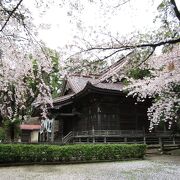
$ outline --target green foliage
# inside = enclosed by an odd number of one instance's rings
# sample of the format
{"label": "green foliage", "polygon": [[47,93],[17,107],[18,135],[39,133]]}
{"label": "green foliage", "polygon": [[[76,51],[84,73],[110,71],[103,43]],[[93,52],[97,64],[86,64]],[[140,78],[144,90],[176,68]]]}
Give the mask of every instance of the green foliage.
{"label": "green foliage", "polygon": [[131,69],[128,74],[128,76],[133,78],[136,79],[143,79],[145,77],[150,77],[151,73],[149,69],[133,68],[135,69]]}
{"label": "green foliage", "polygon": [[1,126],[0,129],[0,142],[5,140],[5,131]]}
{"label": "green foliage", "polygon": [[[172,91],[177,93],[180,92],[180,85],[178,84],[173,84],[175,83],[171,84],[172,86]],[[179,94],[179,96],[180,96],[180,95]]]}
{"label": "green foliage", "polygon": [[26,162],[66,162],[87,161],[110,160],[121,160],[126,159],[143,158],[144,155],[146,150],[146,145],[132,144],[133,145],[121,144],[101,144],[93,145],[95,144],[81,145],[69,145],[65,146],[49,145],[36,145],[14,144],[0,144],[0,163]]}
{"label": "green foliage", "polygon": [[17,118],[12,121],[8,119],[6,119],[3,123],[3,128],[5,133],[5,137],[7,141],[12,140],[10,141],[14,141],[14,140],[19,138],[20,132],[20,126],[19,128],[20,124],[20,119]]}
{"label": "green foliage", "polygon": [[124,85],[126,86],[130,84],[130,81],[125,78],[124,77],[121,81],[123,84]]}
{"label": "green foliage", "polygon": [[49,80],[48,85],[50,86],[51,90],[52,97],[54,98],[59,96],[62,83],[62,79],[60,71],[61,71],[60,65],[59,62],[59,57],[58,53],[52,51],[48,52],[50,53],[50,55],[52,66],[52,70],[49,75]]}
{"label": "green foliage", "polygon": [[27,77],[27,81],[26,82],[29,86],[29,88],[32,88],[33,92],[39,91],[38,90],[37,86],[39,82],[40,80],[41,82],[41,77],[44,82],[51,90],[51,94],[53,98],[58,97],[60,93],[60,89],[62,84],[62,79],[60,71],[61,71],[60,65],[59,62],[59,54],[55,51],[48,49],[45,50],[47,51],[49,58],[50,56],[51,64],[51,71],[49,72],[45,72],[43,69],[43,67],[40,67],[38,64],[38,60],[37,60],[32,57],[31,58],[33,66],[33,69],[34,79],[31,77]]}
{"label": "green foliage", "polygon": [[165,7],[165,6],[164,2],[161,2],[157,8],[159,10],[160,10]]}

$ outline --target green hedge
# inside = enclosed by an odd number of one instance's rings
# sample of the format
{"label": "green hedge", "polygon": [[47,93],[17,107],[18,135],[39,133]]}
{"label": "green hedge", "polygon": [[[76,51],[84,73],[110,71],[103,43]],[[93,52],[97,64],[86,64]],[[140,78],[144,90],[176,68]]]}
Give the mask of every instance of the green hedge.
{"label": "green hedge", "polygon": [[124,144],[99,144],[93,145],[95,144],[79,145],[67,145],[63,146],[53,145],[36,145],[14,144],[0,144],[0,163],[4,163],[27,162],[65,162],[88,161],[111,160],[135,159],[133,158],[143,158],[144,155],[146,150],[146,145],[134,144],[130,145]]}

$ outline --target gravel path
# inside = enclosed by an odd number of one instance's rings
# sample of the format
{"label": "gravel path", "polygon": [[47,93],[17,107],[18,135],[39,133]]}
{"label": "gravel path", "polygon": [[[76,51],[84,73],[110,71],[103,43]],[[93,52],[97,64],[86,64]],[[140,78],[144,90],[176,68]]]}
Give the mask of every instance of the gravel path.
{"label": "gravel path", "polygon": [[120,162],[98,163],[83,164],[65,165],[39,165],[29,166],[7,167],[0,167],[0,180],[142,180],[180,180],[180,157],[166,156],[153,156],[146,159],[147,160],[130,161]]}

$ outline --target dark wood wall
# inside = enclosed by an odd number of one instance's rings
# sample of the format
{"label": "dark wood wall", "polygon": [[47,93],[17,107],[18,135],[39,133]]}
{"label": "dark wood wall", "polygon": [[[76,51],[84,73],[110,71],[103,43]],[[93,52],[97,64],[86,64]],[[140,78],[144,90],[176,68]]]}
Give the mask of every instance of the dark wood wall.
{"label": "dark wood wall", "polygon": [[89,95],[76,102],[75,105],[76,110],[82,114],[80,115],[72,118],[71,122],[69,121],[72,130],[78,131],[95,130],[146,130],[147,132],[149,125],[146,113],[147,111],[148,103],[141,103],[135,104],[135,100],[132,98],[128,97],[127,99],[125,95],[117,95],[89,94]]}

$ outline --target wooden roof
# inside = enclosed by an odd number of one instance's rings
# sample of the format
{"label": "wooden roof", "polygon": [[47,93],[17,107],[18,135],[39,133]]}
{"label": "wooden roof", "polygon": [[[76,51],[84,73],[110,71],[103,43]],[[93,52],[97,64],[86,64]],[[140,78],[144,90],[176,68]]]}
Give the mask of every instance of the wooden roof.
{"label": "wooden roof", "polygon": [[69,76],[67,79],[67,80],[71,87],[75,94],[76,93],[77,93],[84,89],[85,85],[86,87],[87,82],[90,82],[92,84],[97,84],[98,82],[98,80],[93,77],[83,76],[71,75],[73,76]]}
{"label": "wooden roof", "polygon": [[101,75],[91,75],[87,76],[75,74],[76,75],[70,75],[65,77],[63,84],[62,92],[60,97],[54,99],[54,105],[65,104],[63,105],[68,104],[73,101],[73,99],[86,92],[88,88],[89,88],[94,91],[100,91],[112,93],[118,93],[122,92],[123,86],[124,85],[120,82],[113,83],[111,82],[107,82],[106,80],[113,76],[113,75],[121,70],[129,61],[130,60],[126,57],[131,54],[132,54],[132,52],[125,56],[124,56],[118,61],[105,70],[103,71]]}
{"label": "wooden roof", "polygon": [[124,56],[116,62],[106,69],[105,70],[100,76],[99,79],[98,77],[99,82],[103,82],[107,80],[115,74],[119,74],[117,73],[122,72],[126,64],[127,65],[129,62],[129,58],[130,60],[131,55],[133,55],[133,51],[129,53],[125,56]]}
{"label": "wooden roof", "polygon": [[63,105],[68,104],[74,100],[76,98],[83,95],[84,94],[89,90],[96,92],[101,92],[99,91],[106,93],[121,93],[122,91],[123,86],[122,83],[115,83],[99,82],[99,80],[91,77],[86,77],[80,76],[74,75],[76,76],[71,75],[73,76],[67,77],[66,81],[65,86],[69,86],[71,89],[72,90],[70,94],[64,94],[66,93],[65,89],[63,95],[55,99],[54,100],[54,104],[55,106],[60,104]]}
{"label": "wooden roof", "polygon": [[38,125],[25,124],[21,124],[20,127],[21,130],[32,130],[30,131],[36,130],[40,130],[40,127],[42,126]]}
{"label": "wooden roof", "polygon": [[[78,97],[84,93],[89,89],[93,90],[94,91],[101,91],[110,93],[118,93],[122,92],[123,86],[123,84],[119,82],[114,83],[106,81],[111,78],[114,74],[118,74],[119,72],[123,72],[125,66],[129,63],[129,59],[133,56],[133,52],[130,52],[129,54],[121,58],[121,59],[105,70],[103,71],[101,75],[92,75],[88,76],[78,75],[74,75],[66,76],[64,82],[61,97],[54,99],[54,104],[61,104],[73,102],[73,99]],[[179,52],[180,46],[176,46],[171,53],[167,53],[159,56],[152,56],[149,60],[149,61],[154,60],[164,60],[168,59],[168,61],[174,57],[179,59]]]}

